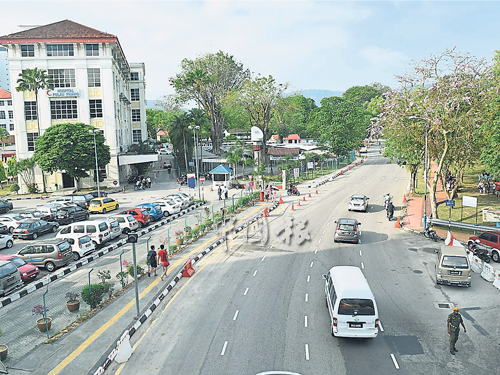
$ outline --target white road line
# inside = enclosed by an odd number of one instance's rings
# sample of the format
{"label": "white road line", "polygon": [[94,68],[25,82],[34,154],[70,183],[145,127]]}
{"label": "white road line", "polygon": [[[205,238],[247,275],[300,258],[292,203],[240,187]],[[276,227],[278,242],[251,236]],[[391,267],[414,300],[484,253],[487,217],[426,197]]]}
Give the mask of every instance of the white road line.
{"label": "white road line", "polygon": [[364,269],[364,263],[362,261],[361,264],[362,269]]}
{"label": "white road line", "polygon": [[305,302],[308,302],[308,295],[306,292],[305,298]]}
{"label": "white road line", "polygon": [[315,249],[314,255],[315,254],[317,254],[318,249]]}
{"label": "white road line", "polygon": [[310,280],[310,275],[308,275],[307,280],[308,283]]}
{"label": "white road line", "polygon": [[394,354],[391,353],[391,357],[396,368],[397,369],[399,369],[399,366],[395,357]]}
{"label": "white road line", "polygon": [[324,234],[326,232],[324,231],[321,233]]}
{"label": "white road line", "polygon": [[314,263],[315,262],[311,262],[310,264],[310,268],[312,268]]}
{"label": "white road line", "polygon": [[384,330],[381,322],[379,320],[379,327],[382,332],[384,332]]}
{"label": "white road line", "polygon": [[321,237],[318,241],[318,243],[321,243]]}
{"label": "white road line", "polygon": [[255,270],[253,274],[254,277],[257,273],[258,271],[259,270]]}
{"label": "white road line", "polygon": [[309,349],[308,344],[305,344],[306,360],[309,360]]}
{"label": "white road line", "polygon": [[364,218],[363,221],[366,221],[366,218]]}
{"label": "white road line", "polygon": [[267,256],[264,256],[261,261],[264,261],[266,257]]}
{"label": "white road line", "polygon": [[244,296],[246,296],[249,289],[248,287],[247,287],[244,293]]}
{"label": "white road line", "polygon": [[329,224],[331,223],[327,222],[327,226],[329,226]]}
{"label": "white road line", "polygon": [[222,353],[221,351],[221,355],[222,357],[225,353],[227,347],[228,341],[225,341],[225,342],[223,346]]}
{"label": "white road line", "polygon": [[305,323],[305,328],[307,328],[307,323],[308,319],[306,315],[305,318],[305,320],[304,325]]}
{"label": "white road line", "polygon": [[233,320],[234,322],[237,318],[239,311],[240,310],[236,310],[234,317],[233,316]]}
{"label": "white road line", "polygon": [[272,246],[271,244],[270,249],[273,248],[273,244]]}
{"label": "white road line", "polygon": [[362,255],[362,251],[360,249],[359,253],[361,257]]}

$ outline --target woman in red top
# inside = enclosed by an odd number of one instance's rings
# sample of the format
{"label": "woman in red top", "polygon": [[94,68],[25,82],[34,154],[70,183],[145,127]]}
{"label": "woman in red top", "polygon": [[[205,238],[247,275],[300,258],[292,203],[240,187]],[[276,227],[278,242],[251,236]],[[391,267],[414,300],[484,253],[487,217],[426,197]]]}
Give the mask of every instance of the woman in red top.
{"label": "woman in red top", "polygon": [[161,280],[163,281],[163,277],[166,277],[169,264],[169,260],[168,253],[165,249],[163,244],[160,244],[160,249],[158,253],[158,264],[161,263],[163,268],[163,272],[161,276]]}

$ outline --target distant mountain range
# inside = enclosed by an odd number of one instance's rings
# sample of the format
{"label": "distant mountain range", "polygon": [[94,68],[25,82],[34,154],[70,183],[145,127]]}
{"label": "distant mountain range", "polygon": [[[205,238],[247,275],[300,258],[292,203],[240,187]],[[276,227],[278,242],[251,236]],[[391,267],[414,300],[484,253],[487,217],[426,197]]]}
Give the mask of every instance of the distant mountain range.
{"label": "distant mountain range", "polygon": [[[320,106],[321,102],[322,99],[326,97],[338,96],[342,96],[343,92],[339,91],[323,90],[311,89],[307,89],[305,90],[299,91],[297,92],[304,96],[308,98],[312,98],[315,102],[317,106]],[[154,102],[155,104],[156,100],[146,100],[147,103],[146,108],[148,108],[155,109]]]}

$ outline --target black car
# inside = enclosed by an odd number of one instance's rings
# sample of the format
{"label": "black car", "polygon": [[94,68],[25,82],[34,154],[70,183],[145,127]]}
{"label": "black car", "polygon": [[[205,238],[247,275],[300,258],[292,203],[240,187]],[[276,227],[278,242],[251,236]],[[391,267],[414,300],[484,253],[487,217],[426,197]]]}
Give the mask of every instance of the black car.
{"label": "black car", "polygon": [[0,213],[7,213],[11,210],[13,209],[13,205],[10,201],[4,200],[0,200]]}
{"label": "black car", "polygon": [[55,217],[55,221],[60,224],[69,224],[78,221],[89,220],[89,215],[88,211],[83,209],[79,206],[75,206],[73,207],[66,207],[58,209]]}
{"label": "black car", "polygon": [[46,212],[42,212],[38,210],[27,210],[27,211],[17,214],[20,216],[24,218],[31,219],[37,219],[47,221],[51,221],[52,216]]}
{"label": "black car", "polygon": [[75,194],[67,195],[57,198],[55,202],[70,202],[81,207],[82,208],[86,209],[89,207],[90,201],[95,198],[90,194],[86,193],[88,194]]}
{"label": "black car", "polygon": [[55,222],[49,222],[42,220],[33,219],[22,223],[14,230],[12,234],[13,238],[29,239],[28,238],[36,239],[41,235],[50,232],[56,233],[58,229],[59,224]]}
{"label": "black car", "polygon": [[8,233],[9,231],[8,227],[5,224],[1,223],[0,224],[0,233]]}

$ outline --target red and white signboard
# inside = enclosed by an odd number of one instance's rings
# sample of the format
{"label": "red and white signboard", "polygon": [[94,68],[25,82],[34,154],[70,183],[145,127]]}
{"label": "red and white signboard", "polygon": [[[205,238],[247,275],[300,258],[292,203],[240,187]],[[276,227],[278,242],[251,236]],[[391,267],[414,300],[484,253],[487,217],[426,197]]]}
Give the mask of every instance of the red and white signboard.
{"label": "red and white signboard", "polygon": [[200,181],[203,182],[205,181],[205,177],[204,176],[200,176]]}

